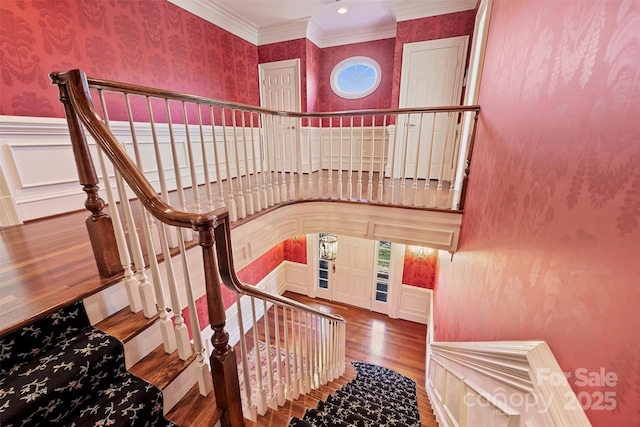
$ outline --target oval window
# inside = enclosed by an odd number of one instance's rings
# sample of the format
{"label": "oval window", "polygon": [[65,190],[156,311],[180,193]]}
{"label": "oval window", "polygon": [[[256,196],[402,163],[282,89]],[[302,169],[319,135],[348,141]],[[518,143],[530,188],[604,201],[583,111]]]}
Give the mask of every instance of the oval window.
{"label": "oval window", "polygon": [[381,70],[379,64],[374,60],[370,58],[361,56],[348,58],[342,61],[335,66],[331,74],[331,85],[332,89],[338,96],[349,99],[355,99],[364,97],[375,91],[379,85],[381,80]]}

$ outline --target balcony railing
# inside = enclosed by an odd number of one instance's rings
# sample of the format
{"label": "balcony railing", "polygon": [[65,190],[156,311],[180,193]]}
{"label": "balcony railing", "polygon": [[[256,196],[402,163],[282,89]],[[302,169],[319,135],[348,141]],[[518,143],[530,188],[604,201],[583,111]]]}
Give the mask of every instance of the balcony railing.
{"label": "balcony railing", "polygon": [[[235,274],[230,235],[232,223],[269,209],[299,201],[327,200],[429,209],[459,210],[463,207],[466,178],[479,106],[355,111],[332,113],[298,113],[270,110],[119,82],[88,78],[80,70],[51,74],[65,109],[81,184],[87,195],[85,205],[91,213],[87,225],[101,276],[123,273],[132,311],[151,317],[158,313],[166,352],[178,351],[183,360],[196,351],[201,393],[207,394],[213,385],[218,405],[225,413],[222,425],[241,425],[243,415],[235,356],[229,342],[221,284],[236,294],[244,379],[244,412],[249,418],[335,377],[344,371],[345,320],[243,284]],[[206,294],[212,348],[207,347],[202,337],[195,300]],[[203,253],[201,279],[196,278],[186,247],[194,243],[194,232]],[[251,350],[268,359],[268,373],[263,377],[259,357],[249,357]],[[97,184],[101,184],[111,216],[106,215]],[[246,373],[251,369],[258,371],[254,384]],[[189,326],[181,313],[185,306],[189,313]],[[275,346],[277,361],[267,357]],[[252,329],[251,340],[245,339],[245,329]],[[249,303],[251,315],[242,315]],[[189,338],[189,327],[193,338],[193,351]]]}

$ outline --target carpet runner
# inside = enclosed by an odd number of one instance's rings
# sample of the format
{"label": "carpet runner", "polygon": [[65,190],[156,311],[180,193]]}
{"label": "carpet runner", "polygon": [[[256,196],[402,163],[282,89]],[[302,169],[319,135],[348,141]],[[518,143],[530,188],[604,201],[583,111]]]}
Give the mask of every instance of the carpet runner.
{"label": "carpet runner", "polygon": [[381,427],[420,427],[420,419],[415,382],[408,378],[392,370],[379,366],[361,362],[352,362],[357,372],[356,378],[328,397],[326,401],[320,401],[316,408],[308,408],[302,418],[293,417],[288,425],[290,427],[347,427],[351,426],[360,427],[376,426]]}
{"label": "carpet runner", "polygon": [[77,302],[0,339],[0,418],[4,427],[17,427],[61,425],[74,427],[95,426],[175,426],[163,417],[163,397],[159,389],[129,373],[125,368],[124,347],[120,341],[91,326],[82,303]]}

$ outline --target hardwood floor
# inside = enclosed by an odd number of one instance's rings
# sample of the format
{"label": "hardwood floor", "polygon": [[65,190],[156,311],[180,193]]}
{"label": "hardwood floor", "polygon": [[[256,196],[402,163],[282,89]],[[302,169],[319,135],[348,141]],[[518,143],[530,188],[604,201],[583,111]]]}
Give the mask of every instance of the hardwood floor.
{"label": "hardwood floor", "polygon": [[[98,291],[120,280],[120,278],[100,279],[84,223],[89,214],[85,209],[63,215],[35,220],[17,226],[0,228],[0,335],[3,335],[61,307]],[[424,180],[414,181],[410,179],[403,180],[384,178],[382,200],[378,200],[378,173],[373,173],[371,177],[372,187],[372,201],[400,205],[401,189],[406,187],[406,206],[445,206],[449,199],[448,182],[439,192],[434,180],[427,192]],[[294,183],[297,198],[337,199],[339,192],[336,187],[339,181],[337,171],[333,171],[333,192],[328,187],[328,172],[322,171],[322,185],[320,185],[320,173],[314,172],[310,177],[305,174],[301,183],[298,179],[290,180],[289,174],[285,174],[284,181]],[[365,171],[362,177],[363,186],[361,195],[354,194],[350,201],[366,201],[369,176]],[[259,217],[264,211],[232,224],[232,227]],[[355,171],[352,177],[354,190],[358,187],[358,175]],[[347,173],[342,172],[343,189],[349,180]],[[186,191],[187,203],[192,199],[191,191]],[[139,210],[133,203],[134,216],[139,216]],[[212,192],[217,196],[218,186],[214,183]],[[225,181],[222,181],[223,192],[227,190]],[[342,201],[349,196],[345,190]],[[393,180],[395,191],[390,191]]]}
{"label": "hardwood floor", "polygon": [[[61,306],[85,297],[108,286],[120,278],[100,279],[86,232],[84,221],[88,214],[85,210],[68,214],[29,222],[24,225],[0,229],[0,327],[2,335],[18,328],[32,319],[56,310]],[[426,326],[352,307],[287,292],[287,296],[317,308],[341,315],[347,320],[346,361],[362,361],[377,364],[397,371],[415,380],[417,384],[422,417],[432,416],[424,388],[425,378],[424,366]],[[331,387],[325,387],[295,402],[288,402],[278,415],[270,414],[271,419],[262,418],[259,423],[248,423],[249,426],[281,426],[287,424],[282,420],[293,415],[302,416],[305,408],[326,397],[331,391]],[[213,416],[190,406],[186,407],[180,402],[172,412],[181,425],[198,425],[184,421],[194,414],[206,420]],[[328,385],[337,388],[356,373],[348,363],[347,376]],[[200,406],[207,405],[200,401],[197,391],[184,400]],[[430,422],[423,425],[434,425]]]}

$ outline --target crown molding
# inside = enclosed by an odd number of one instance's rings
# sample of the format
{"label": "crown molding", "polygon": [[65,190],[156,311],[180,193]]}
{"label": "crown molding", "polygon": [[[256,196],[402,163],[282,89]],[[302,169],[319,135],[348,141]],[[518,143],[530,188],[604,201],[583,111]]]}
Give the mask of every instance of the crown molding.
{"label": "crown molding", "polygon": [[258,33],[258,46],[263,45],[297,39],[303,38],[307,38],[307,30],[311,18],[309,17],[272,26],[260,27]]}
{"label": "crown molding", "polygon": [[167,0],[176,5],[184,9],[245,40],[255,45],[258,45],[258,29],[244,18],[234,13],[221,5],[205,0]]}
{"label": "crown molding", "polygon": [[424,0],[397,0],[390,5],[395,13],[397,22],[422,18],[475,9],[478,2],[477,0],[436,0],[427,2]]}
{"label": "crown molding", "polygon": [[366,28],[356,31],[346,31],[337,33],[325,34],[321,37],[319,47],[323,48],[357,43],[392,38],[396,37],[397,24],[394,22],[379,26]]}

